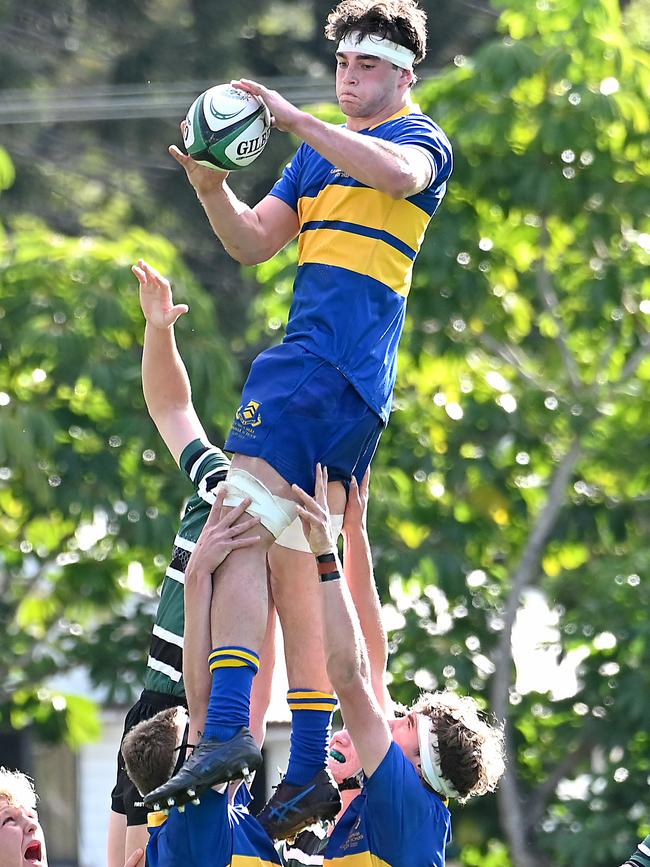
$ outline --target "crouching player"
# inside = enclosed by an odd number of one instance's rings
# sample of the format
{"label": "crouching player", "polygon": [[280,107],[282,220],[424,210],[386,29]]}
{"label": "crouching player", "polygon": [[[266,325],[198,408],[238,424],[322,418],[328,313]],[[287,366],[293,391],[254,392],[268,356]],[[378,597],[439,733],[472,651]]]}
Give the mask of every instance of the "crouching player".
{"label": "crouching player", "polygon": [[368,676],[368,665],[356,611],[346,582],[341,580],[341,569],[330,527],[326,495],[327,471],[317,466],[315,498],[294,486],[300,500],[299,513],[318,566],[328,676],[338,697],[349,738],[348,756],[343,753],[341,741],[336,748],[350,767],[357,763],[363,770],[363,789],[340,818],[325,848],[324,865],[353,865],[371,860],[392,867],[444,867],[446,847],[452,836],[448,802],[449,798],[464,799],[494,790],[503,771],[503,738],[501,729],[482,720],[472,699],[447,693],[422,696],[401,718],[389,720],[376,697]]}
{"label": "crouching player", "polygon": [[[251,797],[244,782],[203,792],[195,804],[149,814],[149,842],[147,846],[147,867],[245,867],[267,867],[281,863],[268,833],[246,809]],[[181,706],[161,712],[134,727],[123,740],[122,751],[129,774],[142,794],[168,780],[177,755],[182,761],[185,752],[184,737],[189,722],[186,709]]]}

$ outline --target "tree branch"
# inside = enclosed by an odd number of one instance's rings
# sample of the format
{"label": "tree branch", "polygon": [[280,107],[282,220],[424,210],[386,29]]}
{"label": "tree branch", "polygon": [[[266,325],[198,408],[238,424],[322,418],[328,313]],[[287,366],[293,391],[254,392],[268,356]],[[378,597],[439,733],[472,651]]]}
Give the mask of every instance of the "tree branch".
{"label": "tree branch", "polygon": [[650,353],[650,334],[645,333],[640,339],[640,346],[631,354],[626,363],[617,384],[621,384],[635,374],[640,364]]}
{"label": "tree branch", "polygon": [[[558,314],[559,302],[548,271],[546,267],[545,257],[543,254],[538,262],[538,266],[536,270],[536,285],[543,305],[553,320],[558,330],[558,343],[573,391],[578,391],[583,384],[575,358],[569,347],[568,335],[562,319]],[[542,250],[548,247],[549,234],[545,218],[542,223],[541,238]]]}
{"label": "tree branch", "polygon": [[512,576],[510,592],[507,599],[503,626],[496,652],[491,694],[492,709],[497,718],[504,722],[506,746],[509,762],[496,797],[502,825],[510,843],[514,863],[519,867],[537,867],[539,860],[531,853],[527,838],[527,828],[521,795],[516,775],[516,762],[510,718],[509,689],[512,679],[512,632],[523,589],[532,583],[539,572],[540,563],[547,540],[560,515],[566,499],[566,489],[581,452],[581,441],[576,437],[557,467],[550,483],[547,500],[534,525],[521,559]]}
{"label": "tree branch", "polygon": [[538,388],[544,391],[550,390],[550,385],[532,371],[532,365],[526,355],[518,348],[510,344],[500,342],[490,335],[486,333],[478,335],[478,340],[485,350],[492,354],[496,355],[516,369],[523,378],[533,384]]}
{"label": "tree branch", "polygon": [[525,816],[526,829],[529,833],[541,818],[546,808],[548,801],[553,795],[559,783],[568,776],[581,761],[589,755],[595,743],[592,735],[589,733],[584,735],[576,748],[560,761],[542,784],[538,786],[535,792],[527,801]]}

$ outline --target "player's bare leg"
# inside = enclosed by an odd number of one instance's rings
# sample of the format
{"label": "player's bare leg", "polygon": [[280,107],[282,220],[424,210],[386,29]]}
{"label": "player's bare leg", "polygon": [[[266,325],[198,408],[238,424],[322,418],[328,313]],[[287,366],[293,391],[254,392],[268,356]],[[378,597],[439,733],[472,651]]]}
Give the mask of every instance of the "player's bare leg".
{"label": "player's bare leg", "polygon": [[[209,658],[212,681],[204,734],[189,760],[167,783],[147,795],[144,800],[147,806],[171,806],[193,800],[208,788],[247,775],[259,767],[262,761],[261,752],[250,731],[250,700],[253,678],[259,667],[259,656],[267,625],[268,598],[266,556],[276,536],[263,525],[269,512],[273,527],[274,496],[290,499],[291,488],[273,468],[260,459],[236,456],[232,469],[244,470],[253,485],[257,479],[264,487],[248,511],[254,514],[257,504],[262,523],[254,528],[259,540],[256,544],[232,550],[215,574],[210,615],[212,648]],[[236,519],[235,526],[246,523],[250,516],[245,514]],[[228,475],[227,491],[238,490]],[[192,581],[189,564],[185,581]]]}
{"label": "player's bare leg", "polygon": [[[335,700],[326,671],[316,565],[313,554],[282,546],[282,540],[269,551],[274,600],[281,620],[289,686],[287,698],[292,715],[291,748],[287,770],[280,784],[257,818],[275,840],[292,838],[305,827],[318,819],[333,820],[340,809],[340,796],[327,768],[327,755],[331,729],[331,718]],[[342,483],[333,483],[329,492],[332,513],[343,514],[345,502],[345,492]]]}

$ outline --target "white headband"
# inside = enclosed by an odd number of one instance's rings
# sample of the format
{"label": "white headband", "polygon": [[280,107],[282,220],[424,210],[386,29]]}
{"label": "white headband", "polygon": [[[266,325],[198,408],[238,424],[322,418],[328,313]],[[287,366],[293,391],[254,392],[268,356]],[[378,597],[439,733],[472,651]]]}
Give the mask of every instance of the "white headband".
{"label": "white headband", "polygon": [[374,35],[363,35],[358,31],[353,31],[343,38],[338,45],[337,53],[355,52],[385,59],[397,66],[404,69],[412,70],[415,57],[415,53],[407,48],[382,37]]}
{"label": "white headband", "polygon": [[431,726],[431,718],[419,712],[416,716],[422,775],[428,784],[437,792],[447,798],[456,798],[460,797],[459,793],[451,783],[443,776],[439,761],[439,754],[437,737]]}

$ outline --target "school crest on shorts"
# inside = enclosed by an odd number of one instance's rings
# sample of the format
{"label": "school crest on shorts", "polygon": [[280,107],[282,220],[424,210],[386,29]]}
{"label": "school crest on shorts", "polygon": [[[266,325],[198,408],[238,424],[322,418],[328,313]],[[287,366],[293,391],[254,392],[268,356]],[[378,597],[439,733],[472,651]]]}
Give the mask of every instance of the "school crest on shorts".
{"label": "school crest on shorts", "polygon": [[243,425],[247,427],[258,427],[262,422],[261,407],[261,403],[253,400],[251,400],[245,405],[240,405],[235,415],[236,419]]}

